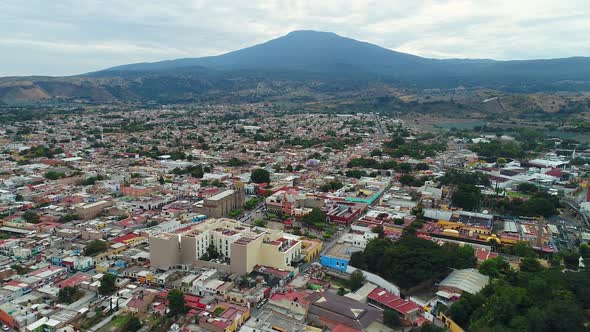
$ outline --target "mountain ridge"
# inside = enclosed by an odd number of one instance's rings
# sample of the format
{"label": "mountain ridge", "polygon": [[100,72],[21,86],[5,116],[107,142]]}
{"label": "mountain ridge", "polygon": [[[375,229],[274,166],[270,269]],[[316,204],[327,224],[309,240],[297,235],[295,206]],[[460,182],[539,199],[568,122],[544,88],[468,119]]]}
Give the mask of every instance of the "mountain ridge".
{"label": "mountain ridge", "polygon": [[198,101],[210,98],[218,98],[220,92],[242,95],[250,93],[262,83],[270,87],[270,96],[289,93],[295,89],[330,91],[353,91],[376,82],[390,86],[422,89],[429,88],[450,89],[460,87],[479,87],[512,91],[579,90],[590,91],[590,57],[576,57],[549,59],[499,61],[490,59],[432,59],[395,51],[366,42],[340,36],[334,33],[309,30],[298,30],[263,43],[219,55],[197,58],[187,58],[121,65],[90,73],[65,77],[16,77],[0,78],[0,101],[9,102],[61,99],[65,100],[116,101],[141,100],[186,101]]}

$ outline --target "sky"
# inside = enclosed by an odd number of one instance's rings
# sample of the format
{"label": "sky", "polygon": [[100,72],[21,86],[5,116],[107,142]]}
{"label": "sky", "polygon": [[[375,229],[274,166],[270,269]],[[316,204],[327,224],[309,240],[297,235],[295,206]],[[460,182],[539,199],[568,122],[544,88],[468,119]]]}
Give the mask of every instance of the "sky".
{"label": "sky", "polygon": [[257,44],[284,35],[293,30],[314,30],[334,32],[340,35],[376,44],[394,50],[431,58],[490,58],[498,60],[590,56],[590,5],[587,0],[426,0],[397,0],[375,1],[345,0],[291,0],[287,1],[195,0],[0,0],[0,76],[49,75],[73,75],[130,63],[215,55]]}

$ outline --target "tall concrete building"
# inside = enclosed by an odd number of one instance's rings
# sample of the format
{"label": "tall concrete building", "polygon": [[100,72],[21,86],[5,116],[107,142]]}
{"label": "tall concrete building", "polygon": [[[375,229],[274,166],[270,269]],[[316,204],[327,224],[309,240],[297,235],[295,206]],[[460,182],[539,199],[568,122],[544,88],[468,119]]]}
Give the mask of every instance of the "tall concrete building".
{"label": "tall concrete building", "polygon": [[228,216],[231,211],[236,209],[240,209],[244,206],[245,200],[245,196],[242,183],[237,183],[235,189],[226,190],[204,200],[202,205],[197,208],[197,212],[207,215],[210,218],[219,218]]}
{"label": "tall concrete building", "polygon": [[180,229],[174,232],[159,234],[149,239],[150,247],[150,261],[152,267],[166,269],[176,265],[190,265],[195,263],[206,253],[209,246],[213,246],[223,260],[227,261],[232,273],[250,273],[256,265],[266,266],[286,270],[293,270],[292,263],[303,260],[302,249],[302,242],[295,237],[284,233],[280,230],[255,228],[245,225],[231,219],[222,218],[220,219],[209,219],[197,224]]}

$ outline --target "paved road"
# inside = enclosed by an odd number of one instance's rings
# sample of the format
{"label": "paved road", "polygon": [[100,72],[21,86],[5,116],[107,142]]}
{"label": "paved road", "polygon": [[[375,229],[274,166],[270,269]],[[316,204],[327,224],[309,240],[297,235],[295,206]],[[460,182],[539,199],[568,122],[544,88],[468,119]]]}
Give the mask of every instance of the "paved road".
{"label": "paved road", "polygon": [[249,224],[258,219],[263,219],[264,215],[265,217],[266,210],[264,202],[261,202],[257,207],[250,211],[246,211],[241,214],[237,219],[238,221]]}

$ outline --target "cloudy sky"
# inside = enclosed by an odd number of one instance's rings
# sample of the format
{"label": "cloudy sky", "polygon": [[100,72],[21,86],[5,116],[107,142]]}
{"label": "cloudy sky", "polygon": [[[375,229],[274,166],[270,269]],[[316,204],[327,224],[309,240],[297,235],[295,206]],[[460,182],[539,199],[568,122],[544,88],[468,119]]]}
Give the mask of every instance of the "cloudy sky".
{"label": "cloudy sky", "polygon": [[334,32],[341,35],[377,44],[384,47],[427,57],[444,58],[473,58],[522,59],[579,56],[590,56],[590,0],[441,0],[419,1],[397,0],[375,1],[345,0],[282,0],[270,1],[212,0],[0,0],[0,76],[19,75],[67,75],[83,73],[121,64],[186,57],[195,57],[219,54],[276,38],[293,30],[308,29]]}

